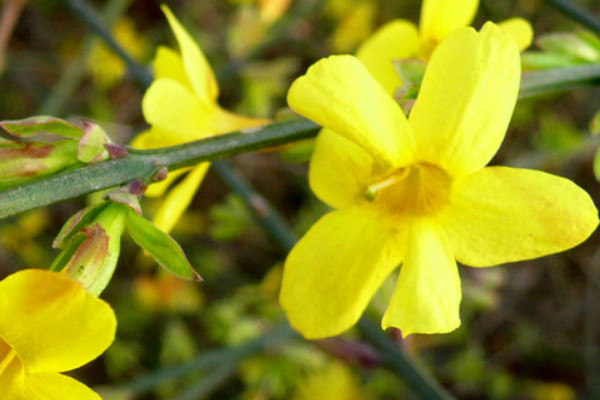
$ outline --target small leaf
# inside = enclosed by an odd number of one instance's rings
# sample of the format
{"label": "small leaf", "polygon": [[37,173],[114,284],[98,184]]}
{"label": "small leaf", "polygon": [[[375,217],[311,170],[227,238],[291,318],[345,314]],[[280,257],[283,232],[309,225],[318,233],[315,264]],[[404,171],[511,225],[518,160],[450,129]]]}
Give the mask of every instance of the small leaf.
{"label": "small leaf", "polygon": [[65,138],[77,139],[81,138],[83,131],[75,126],[62,119],[46,116],[36,116],[18,120],[10,120],[0,121],[0,126],[5,132],[14,137],[21,139],[31,139],[36,136],[45,134],[56,135]]}
{"label": "small leaf", "polygon": [[138,214],[132,209],[129,210],[126,223],[128,230],[133,240],[142,248],[146,251],[164,268],[173,274],[181,278],[198,281],[202,281],[202,279],[193,268],[190,264],[181,248],[175,240]]}

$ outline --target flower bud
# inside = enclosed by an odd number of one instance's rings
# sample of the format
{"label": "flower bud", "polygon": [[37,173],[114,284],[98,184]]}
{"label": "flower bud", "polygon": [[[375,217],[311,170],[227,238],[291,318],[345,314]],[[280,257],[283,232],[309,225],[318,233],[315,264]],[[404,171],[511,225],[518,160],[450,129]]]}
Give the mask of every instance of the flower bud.
{"label": "flower bud", "polygon": [[39,142],[9,142],[0,144],[0,190],[27,182],[43,176],[50,175],[72,166],[79,164],[75,156],[77,149],[77,142],[70,140],[61,140],[59,141],[45,143]]}
{"label": "flower bud", "polygon": [[60,246],[64,245],[63,249],[51,267],[52,270],[62,270],[65,274],[78,281],[91,293],[98,295],[104,290],[111,278],[116,267],[120,251],[120,242],[125,226],[125,220],[130,208],[120,203],[107,202],[98,206],[91,207],[77,214],[69,220],[55,241],[55,245]]}

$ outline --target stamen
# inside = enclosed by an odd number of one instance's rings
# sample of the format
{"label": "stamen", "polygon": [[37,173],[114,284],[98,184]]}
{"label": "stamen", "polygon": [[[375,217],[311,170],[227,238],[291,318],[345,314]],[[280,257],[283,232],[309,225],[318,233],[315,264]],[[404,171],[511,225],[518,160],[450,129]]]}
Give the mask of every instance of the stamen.
{"label": "stamen", "polygon": [[409,168],[403,168],[398,172],[396,172],[383,180],[367,187],[365,191],[364,195],[367,200],[371,202],[375,200],[378,191],[389,187],[402,180],[407,176]]}

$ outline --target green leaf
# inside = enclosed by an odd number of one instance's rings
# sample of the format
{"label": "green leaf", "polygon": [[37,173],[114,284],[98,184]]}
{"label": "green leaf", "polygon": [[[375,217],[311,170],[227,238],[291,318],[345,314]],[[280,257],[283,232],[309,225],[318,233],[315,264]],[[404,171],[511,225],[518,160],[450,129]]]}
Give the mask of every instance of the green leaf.
{"label": "green leaf", "polygon": [[0,126],[8,135],[21,139],[31,139],[36,136],[46,134],[59,136],[65,138],[77,139],[81,138],[83,131],[75,126],[62,119],[46,116],[35,116],[19,120],[10,120],[0,121]]}
{"label": "green leaf", "polygon": [[598,50],[587,41],[575,33],[552,33],[550,34],[544,35],[536,39],[536,42],[539,47],[546,52],[550,53],[554,53],[571,57],[587,62],[596,62],[600,57]]}
{"label": "green leaf", "polygon": [[571,57],[560,54],[550,53],[546,53],[538,51],[527,51],[521,55],[522,66],[525,71],[564,68],[580,64],[581,63]]}
{"label": "green leaf", "polygon": [[180,246],[167,234],[158,229],[158,228],[131,209],[128,214],[126,223],[129,233],[134,241],[142,248],[150,254],[161,266],[173,274],[181,278],[198,281],[202,281],[202,279],[193,268],[190,264]]}

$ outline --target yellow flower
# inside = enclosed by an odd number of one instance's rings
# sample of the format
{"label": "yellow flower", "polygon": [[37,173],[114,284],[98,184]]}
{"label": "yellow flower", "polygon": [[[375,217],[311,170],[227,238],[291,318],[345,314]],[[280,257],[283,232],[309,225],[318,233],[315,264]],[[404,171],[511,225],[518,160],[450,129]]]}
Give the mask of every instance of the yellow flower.
{"label": "yellow flower", "polygon": [[85,291],[79,283],[63,275],[45,270],[28,269],[13,274],[0,282],[0,359],[0,398],[6,400],[100,400],[99,396],[85,385],[60,373],[80,367],[100,355],[114,339],[116,324],[115,316],[109,305]]}
{"label": "yellow flower", "polygon": [[[248,118],[225,111],[217,103],[218,87],[215,77],[201,50],[167,7],[163,6],[163,10],[179,44],[181,55],[166,47],[159,47],[153,65],[155,80],[145,93],[142,103],[142,111],[151,128],[137,137],[132,143],[134,147],[147,149],[175,145],[233,131],[265,124],[269,120]],[[149,196],[161,196],[176,178],[189,171],[186,177],[170,191],[154,219],[154,225],[165,231],[170,231],[189,205],[210,164],[202,163],[190,170],[182,170],[169,174],[167,179],[151,186],[146,193]]]}
{"label": "yellow flower", "polygon": [[382,320],[382,327],[398,327],[405,336],[411,333],[440,333],[452,331],[459,326],[460,280],[455,259],[468,266],[481,267],[533,258],[565,250],[585,240],[598,225],[597,211],[589,195],[569,180],[538,171],[486,165],[497,151],[504,137],[516,101],[520,79],[519,51],[513,39],[491,22],[478,33],[471,28],[462,28],[452,33],[434,52],[427,68],[418,97],[407,120],[396,102],[382,88],[357,59],[351,56],[335,56],[319,61],[291,86],[287,101],[293,110],[329,129],[318,137],[309,170],[310,186],[319,198],[336,210],[323,216],[294,247],[285,262],[280,301],[292,325],[306,337],[317,338],[338,334],[355,323],[384,279],[402,262],[397,286]]}
{"label": "yellow flower", "polygon": [[[479,0],[424,0],[422,4],[420,23],[419,29],[410,21],[397,19],[385,24],[360,46],[357,52],[357,57],[375,78],[391,95],[402,83],[395,70],[392,61],[417,57],[423,60],[428,60],[436,46],[440,43],[452,32],[457,29],[468,26],[471,22],[478,8]],[[522,51],[531,44],[533,36],[532,28],[526,20],[519,18],[512,18],[498,25],[513,37]]]}

